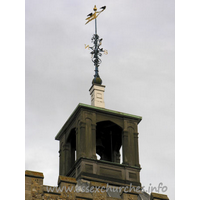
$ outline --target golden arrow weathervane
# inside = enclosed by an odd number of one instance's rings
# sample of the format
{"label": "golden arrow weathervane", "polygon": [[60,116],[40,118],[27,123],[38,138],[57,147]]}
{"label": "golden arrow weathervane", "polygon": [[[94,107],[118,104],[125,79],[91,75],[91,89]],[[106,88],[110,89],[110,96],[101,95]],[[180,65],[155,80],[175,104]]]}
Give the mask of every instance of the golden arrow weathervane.
{"label": "golden arrow weathervane", "polygon": [[91,13],[86,16],[89,16],[85,19],[88,20],[85,24],[89,23],[91,20],[92,22],[92,20],[97,18],[101,12],[103,12],[106,8],[106,6],[101,7],[100,9],[103,9],[101,11],[97,11],[96,4],[93,9],[94,11],[94,13]]}

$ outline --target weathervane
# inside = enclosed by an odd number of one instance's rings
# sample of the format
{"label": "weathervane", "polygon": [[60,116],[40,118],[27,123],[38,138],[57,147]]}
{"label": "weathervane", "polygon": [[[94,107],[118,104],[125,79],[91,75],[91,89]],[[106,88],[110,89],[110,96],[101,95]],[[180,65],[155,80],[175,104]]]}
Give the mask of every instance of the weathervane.
{"label": "weathervane", "polygon": [[95,19],[95,33],[92,38],[92,42],[94,45],[93,47],[89,47],[89,45],[88,45],[84,47],[92,50],[91,54],[92,58],[92,62],[94,63],[95,69],[95,73],[94,78],[92,82],[94,85],[94,83],[98,84],[102,84],[102,81],[100,77],[98,72],[98,68],[100,65],[102,61],[101,60],[99,57],[103,56],[101,52],[105,52],[103,53],[108,54],[107,50],[103,50],[103,48],[100,48],[103,39],[98,37],[97,32],[97,18],[101,12],[103,12],[106,8],[106,6],[100,7],[101,11],[97,11],[96,4],[93,9],[94,11],[94,13],[92,13],[88,14],[86,20],[88,21],[84,24],[86,24]]}

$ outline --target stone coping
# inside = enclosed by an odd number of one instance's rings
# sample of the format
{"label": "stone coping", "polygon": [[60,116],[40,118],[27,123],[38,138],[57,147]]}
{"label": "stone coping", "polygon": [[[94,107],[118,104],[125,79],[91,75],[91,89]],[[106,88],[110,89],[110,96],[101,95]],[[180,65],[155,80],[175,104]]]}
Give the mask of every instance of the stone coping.
{"label": "stone coping", "polygon": [[150,198],[151,200],[155,200],[153,199],[158,200],[156,199],[161,200],[169,200],[168,196],[163,194],[153,193],[152,191]]}
{"label": "stone coping", "polygon": [[77,182],[75,178],[71,177],[70,177],[59,175],[58,180],[58,184],[59,186],[61,182],[69,183],[73,184],[77,184]]}
{"label": "stone coping", "polygon": [[39,172],[26,170],[25,172],[25,176],[33,177],[37,178],[41,178],[44,179],[44,177],[43,173]]}

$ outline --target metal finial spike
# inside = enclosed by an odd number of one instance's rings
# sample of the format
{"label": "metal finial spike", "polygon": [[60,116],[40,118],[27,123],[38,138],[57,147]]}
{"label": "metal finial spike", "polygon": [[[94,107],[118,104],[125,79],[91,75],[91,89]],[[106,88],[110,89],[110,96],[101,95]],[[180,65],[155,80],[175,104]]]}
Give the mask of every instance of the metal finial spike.
{"label": "metal finial spike", "polygon": [[93,9],[95,11],[97,11],[96,4]]}

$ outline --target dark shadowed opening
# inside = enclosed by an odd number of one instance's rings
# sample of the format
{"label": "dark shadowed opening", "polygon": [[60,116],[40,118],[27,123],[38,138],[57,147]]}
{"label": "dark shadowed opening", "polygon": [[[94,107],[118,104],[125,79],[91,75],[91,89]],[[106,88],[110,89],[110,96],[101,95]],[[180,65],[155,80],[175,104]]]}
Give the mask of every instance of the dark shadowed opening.
{"label": "dark shadowed opening", "polygon": [[96,152],[98,156],[99,154],[100,160],[103,160],[113,162],[120,163],[120,150],[122,143],[122,128],[116,124],[110,121],[103,121],[97,123],[96,132]]}

